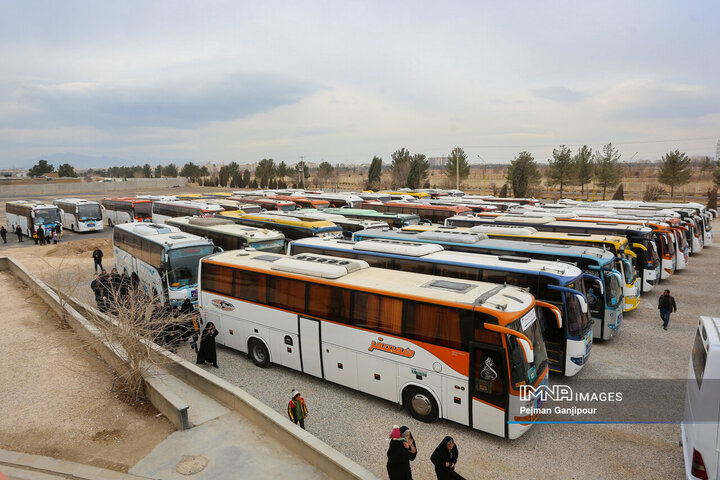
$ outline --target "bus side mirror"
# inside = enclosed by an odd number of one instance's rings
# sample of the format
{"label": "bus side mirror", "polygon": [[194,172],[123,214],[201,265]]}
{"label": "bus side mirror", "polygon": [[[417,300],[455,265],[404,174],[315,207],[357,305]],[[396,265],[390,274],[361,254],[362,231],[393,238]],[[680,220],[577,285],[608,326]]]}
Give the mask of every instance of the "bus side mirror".
{"label": "bus side mirror", "polygon": [[523,350],[524,355],[526,360],[528,364],[534,363],[534,353],[529,342],[521,338],[516,338],[516,339]]}
{"label": "bus side mirror", "polygon": [[583,295],[579,294],[576,294],[576,298],[577,298],[581,306],[581,309],[582,313],[588,313],[588,304],[586,299]]}
{"label": "bus side mirror", "polygon": [[555,316],[558,328],[562,328],[562,316],[559,308],[553,305],[546,302],[536,301],[537,308],[541,308],[550,311]]}
{"label": "bus side mirror", "polygon": [[597,284],[599,288],[600,295],[604,295],[604,287],[602,282],[600,278],[590,274],[583,274],[583,278]]}
{"label": "bus side mirror", "polygon": [[222,253],[224,251],[221,247],[217,246],[216,245],[213,249],[213,253]]}
{"label": "bus side mirror", "polygon": [[36,217],[36,213],[35,211],[31,211],[31,217],[34,218]]}

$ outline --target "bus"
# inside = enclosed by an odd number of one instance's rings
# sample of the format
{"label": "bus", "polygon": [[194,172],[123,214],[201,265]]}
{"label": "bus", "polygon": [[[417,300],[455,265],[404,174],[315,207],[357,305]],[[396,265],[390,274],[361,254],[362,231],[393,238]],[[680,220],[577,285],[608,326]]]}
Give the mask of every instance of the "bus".
{"label": "bus", "polygon": [[328,213],[324,210],[308,209],[303,209],[292,212],[306,217],[321,220],[326,220],[331,222],[342,228],[343,232],[343,238],[350,239],[355,232],[366,229],[377,228],[385,228],[389,225],[384,221],[362,220],[347,217],[343,215]]}
{"label": "bus", "polygon": [[416,192],[407,190],[409,191],[381,191],[380,193],[387,194],[393,196],[408,196],[412,197],[416,199],[428,199],[432,198],[431,194],[424,192]]}
{"label": "bus", "polygon": [[367,209],[374,210],[378,212],[413,214],[417,215],[421,218],[420,223],[425,223],[444,224],[447,218],[455,216],[470,216],[474,212],[469,207],[448,205],[431,205],[419,203],[410,203],[395,201],[385,203],[375,202],[364,202],[361,206],[362,209]]}
{"label": "bus", "polygon": [[104,209],[104,216],[108,226],[130,223],[141,222],[148,222],[152,221],[152,200],[148,199],[141,199],[133,197],[113,197],[101,199],[101,202]]}
{"label": "bus", "polygon": [[440,229],[420,231],[407,229],[399,230],[376,229],[356,232],[352,238],[356,241],[376,239],[381,240],[439,244],[446,250],[498,256],[513,256],[518,255],[535,259],[554,262],[561,262],[576,266],[583,271],[588,301],[593,322],[593,338],[604,340],[611,339],[620,328],[624,303],[624,280],[621,273],[614,268],[617,262],[614,254],[604,249],[571,245],[507,240],[490,238],[481,233],[472,233],[465,229],[449,229]]}
{"label": "bus", "polygon": [[21,228],[22,232],[31,239],[35,230],[42,229],[45,236],[51,238],[53,229],[62,224],[61,210],[57,206],[34,201],[19,200],[6,203],[6,220],[9,232],[14,232],[19,225]]}
{"label": "bus", "polygon": [[355,242],[333,239],[308,238],[291,242],[288,246],[287,254],[316,254],[361,260],[374,267],[460,279],[512,285],[525,289],[535,297],[548,359],[550,371],[570,376],[577,374],[587,362],[592,345],[592,321],[589,315],[583,273],[579,268],[568,264],[531,259],[526,257],[505,255],[500,256],[451,251],[445,251],[441,245],[382,239],[374,239]]}
{"label": "bus", "polygon": [[401,231],[431,232],[428,237],[439,232],[445,232],[455,230],[466,233],[475,234],[483,234],[489,236],[487,237],[525,242],[549,243],[595,247],[609,250],[616,257],[612,268],[621,273],[623,280],[623,292],[624,298],[623,311],[628,312],[638,307],[642,285],[635,264],[636,254],[628,248],[628,242],[626,237],[593,235],[582,233],[540,232],[530,227],[524,227],[481,225],[469,228],[463,227],[420,226],[406,227]]}
{"label": "bus", "polygon": [[539,400],[520,401],[520,385],[547,385],[548,361],[532,295],[516,287],[368,267],[366,262],[335,257],[303,254],[291,257],[244,250],[218,254],[202,259],[200,269],[200,305],[205,322],[213,322],[218,330],[216,342],[247,354],[259,368],[274,363],[403,405],[416,420],[429,422],[442,418],[506,438],[517,438],[529,429],[537,414],[527,410],[543,403]]}
{"label": "bus", "polygon": [[340,208],[329,208],[324,210],[326,213],[342,215],[346,217],[360,220],[379,221],[385,222],[389,227],[400,228],[407,226],[416,225],[420,223],[420,217],[416,214],[402,213],[380,212],[368,209]]}
{"label": "bus", "polygon": [[717,479],[720,473],[720,392],[718,379],[720,379],[720,318],[703,316],[698,323],[687,371],[687,377],[684,416],[681,426],[681,440],[684,455],[686,479]]}
{"label": "bus", "polygon": [[113,249],[117,271],[129,275],[136,274],[145,293],[152,295],[161,303],[169,303],[173,306],[180,306],[188,297],[195,305],[197,302],[197,285],[199,262],[201,258],[221,250],[213,245],[212,240],[183,232],[178,228],[162,224],[148,223],[136,224],[131,223],[116,225],[113,230]]}
{"label": "bus", "polygon": [[330,202],[326,200],[320,199],[297,196],[275,195],[269,195],[267,198],[278,200],[289,201],[295,203],[297,209],[324,209],[330,207]]}
{"label": "bus", "polygon": [[311,199],[315,199],[328,201],[331,207],[336,208],[341,208],[345,207],[350,208],[359,208],[364,201],[359,195],[348,193],[327,193],[297,192],[292,194],[292,196],[299,196]]}
{"label": "bus", "polygon": [[232,200],[239,203],[260,205],[261,211],[292,211],[298,207],[294,202],[290,201],[277,200],[264,197],[254,197],[250,196],[242,197],[233,196],[228,198],[228,200]]}
{"label": "bus", "polygon": [[167,219],[176,217],[185,216],[211,217],[220,212],[224,211],[223,207],[217,204],[198,201],[189,201],[180,200],[168,202],[153,202],[152,211],[152,219],[153,223],[164,223]]}
{"label": "bus", "polygon": [[98,231],[103,230],[103,208],[101,204],[97,202],[74,198],[56,199],[52,203],[61,209],[62,224],[67,228],[75,232]]}
{"label": "bus", "polygon": [[314,236],[324,237],[327,236],[337,236],[341,237],[343,234],[343,229],[332,222],[325,220],[320,220],[301,215],[294,215],[293,212],[269,212],[254,214],[242,214],[238,212],[222,212],[218,217],[232,220],[238,224],[259,228],[279,231],[285,236],[286,240],[290,240]]}
{"label": "bus", "polygon": [[216,198],[213,194],[193,193],[186,193],[177,195],[177,199],[183,201],[199,201],[203,200]]}
{"label": "bus", "polygon": [[284,251],[285,239],[283,234],[274,230],[263,229],[236,224],[233,220],[217,217],[176,217],[168,219],[165,223],[178,228],[187,233],[211,239],[215,245],[227,251],[248,248],[276,253]]}
{"label": "bus", "polygon": [[448,219],[446,225],[467,227],[482,226],[528,227],[534,230],[533,234],[541,235],[548,232],[571,234],[571,239],[584,235],[606,235],[624,237],[630,242],[627,251],[614,252],[619,258],[625,255],[632,262],[637,259],[635,267],[639,268],[642,279],[642,292],[651,291],[660,279],[660,261],[654,240],[652,229],[648,227],[632,225],[600,224],[556,220],[554,217],[529,217],[522,215],[505,215],[494,218],[490,218],[478,216],[472,217],[457,217]]}

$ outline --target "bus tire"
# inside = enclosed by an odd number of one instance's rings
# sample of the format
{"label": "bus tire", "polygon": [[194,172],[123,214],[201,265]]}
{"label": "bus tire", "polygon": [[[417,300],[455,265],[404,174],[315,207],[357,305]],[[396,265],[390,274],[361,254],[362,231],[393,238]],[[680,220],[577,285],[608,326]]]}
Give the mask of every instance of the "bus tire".
{"label": "bus tire", "polygon": [[416,387],[410,387],[405,390],[403,403],[406,408],[413,418],[428,423],[434,422],[439,416],[439,408],[432,394],[424,388]]}
{"label": "bus tire", "polygon": [[270,357],[269,352],[264,342],[258,339],[251,339],[249,343],[248,351],[251,359],[253,363],[257,366],[262,368],[266,368],[270,363]]}

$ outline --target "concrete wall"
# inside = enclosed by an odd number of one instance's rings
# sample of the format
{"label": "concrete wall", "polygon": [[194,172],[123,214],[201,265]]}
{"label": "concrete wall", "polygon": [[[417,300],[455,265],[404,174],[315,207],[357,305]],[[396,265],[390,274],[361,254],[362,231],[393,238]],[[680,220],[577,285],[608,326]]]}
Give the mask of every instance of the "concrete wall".
{"label": "concrete wall", "polygon": [[36,196],[55,195],[59,197],[71,194],[77,196],[84,194],[103,194],[114,195],[124,193],[130,194],[142,190],[157,190],[158,194],[171,194],[162,190],[177,186],[186,187],[188,183],[187,178],[147,178],[129,179],[125,181],[111,182],[56,183],[50,181],[40,184],[8,185],[0,184],[0,196],[16,199],[28,199]]}

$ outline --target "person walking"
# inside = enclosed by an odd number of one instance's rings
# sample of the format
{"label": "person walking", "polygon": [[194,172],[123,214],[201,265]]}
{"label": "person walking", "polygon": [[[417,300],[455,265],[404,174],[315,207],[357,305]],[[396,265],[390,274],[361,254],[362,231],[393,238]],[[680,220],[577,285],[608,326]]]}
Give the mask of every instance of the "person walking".
{"label": "person walking", "polygon": [[15,227],[15,232],[18,238],[18,242],[23,242],[22,235],[22,229],[19,225]]}
{"label": "person walking", "polygon": [[219,368],[217,361],[216,347],[215,338],[219,333],[212,322],[208,322],[205,328],[202,332],[200,342],[200,346],[195,364],[203,364],[207,362],[211,362],[215,368]]}
{"label": "person walking", "polygon": [[390,480],[412,480],[412,476],[410,462],[416,458],[417,452],[413,438],[407,426],[402,427],[394,426],[390,436],[390,442],[387,454],[388,460],[386,466]]}
{"label": "person walking", "polygon": [[95,247],[95,248],[92,254],[92,257],[94,261],[95,272],[97,272],[98,268],[102,271],[104,270],[102,263],[103,252],[98,248],[100,247]]}
{"label": "person walking", "polygon": [[675,300],[670,294],[670,292],[667,288],[659,298],[658,303],[658,307],[663,324],[664,330],[666,330],[670,319],[671,312],[676,312],[677,308]]}
{"label": "person walking", "polygon": [[301,428],[305,429],[304,420],[308,415],[308,411],[304,399],[297,390],[293,389],[291,393],[291,399],[288,405],[288,413],[290,420],[294,422],[297,426],[298,422]]}
{"label": "person walking", "polygon": [[100,311],[105,311],[104,299],[105,293],[104,295],[103,283],[99,274],[96,274],[95,278],[91,283],[91,288],[94,294],[97,306]]}
{"label": "person walking", "polygon": [[3,242],[3,243],[7,243],[7,231],[4,225],[0,228],[0,237],[2,238]]}
{"label": "person walking", "polygon": [[56,231],[58,234],[58,240],[61,241],[62,239],[62,225],[63,224],[59,223],[57,225]]}
{"label": "person walking", "polygon": [[456,464],[459,456],[458,450],[452,437],[446,436],[436,448],[431,456],[431,460],[434,465],[436,474],[438,480],[464,480],[464,478],[455,471]]}

